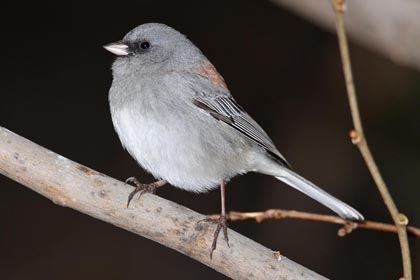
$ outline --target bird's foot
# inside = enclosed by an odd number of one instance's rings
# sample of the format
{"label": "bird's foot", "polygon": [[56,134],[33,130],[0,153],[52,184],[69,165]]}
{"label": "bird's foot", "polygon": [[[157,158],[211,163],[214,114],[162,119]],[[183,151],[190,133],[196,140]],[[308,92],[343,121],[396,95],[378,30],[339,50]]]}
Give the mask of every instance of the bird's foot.
{"label": "bird's foot", "polygon": [[166,181],[162,180],[147,184],[143,184],[138,181],[136,177],[131,177],[127,179],[126,178],[125,183],[130,183],[136,187],[134,191],[133,191],[129,194],[127,204],[127,208],[128,208],[131,201],[136,193],[140,192],[139,199],[143,193],[155,193],[157,188],[161,187],[162,186],[167,183]]}
{"label": "bird's foot", "polygon": [[220,231],[223,229],[224,238],[228,246],[229,247],[230,247],[229,244],[227,228],[227,221],[228,219],[226,215],[222,213],[216,222],[217,224],[216,230],[215,230],[212,244],[210,254],[210,259],[212,259],[212,255],[217,246],[217,242]]}

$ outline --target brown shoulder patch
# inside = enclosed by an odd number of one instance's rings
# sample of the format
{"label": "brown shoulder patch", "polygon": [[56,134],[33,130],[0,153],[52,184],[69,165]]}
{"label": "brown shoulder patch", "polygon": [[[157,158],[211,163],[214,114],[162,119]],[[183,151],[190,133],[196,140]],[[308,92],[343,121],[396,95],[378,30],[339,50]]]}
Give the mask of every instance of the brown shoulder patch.
{"label": "brown shoulder patch", "polygon": [[215,84],[226,89],[228,89],[226,84],[223,78],[218,72],[216,69],[210,62],[206,61],[199,67],[193,68],[192,71],[200,75],[205,77],[211,81]]}

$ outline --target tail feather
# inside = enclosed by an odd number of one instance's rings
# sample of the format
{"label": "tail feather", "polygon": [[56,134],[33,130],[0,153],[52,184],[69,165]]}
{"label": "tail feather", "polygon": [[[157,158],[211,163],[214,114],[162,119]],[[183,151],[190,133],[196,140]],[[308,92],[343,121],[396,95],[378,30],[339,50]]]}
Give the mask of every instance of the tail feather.
{"label": "tail feather", "polygon": [[364,217],[356,210],[350,206],[334,197],[299,175],[288,169],[283,169],[282,175],[278,176],[274,176],[279,180],[287,184],[305,194],[324,205],[336,213],[343,218],[353,220],[364,220]]}

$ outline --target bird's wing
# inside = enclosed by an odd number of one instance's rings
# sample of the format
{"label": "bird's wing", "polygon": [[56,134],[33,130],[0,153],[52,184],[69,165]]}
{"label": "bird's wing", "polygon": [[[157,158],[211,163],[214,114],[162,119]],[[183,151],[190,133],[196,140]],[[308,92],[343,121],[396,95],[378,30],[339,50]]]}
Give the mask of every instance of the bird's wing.
{"label": "bird's wing", "polygon": [[284,166],[290,168],[289,164],[276,148],[272,141],[262,128],[256,123],[234,99],[227,88],[216,84],[206,77],[201,75],[191,74],[191,85],[195,92],[194,105],[204,110],[214,118],[227,124],[234,129],[238,131],[261,147],[264,148],[271,157]]}

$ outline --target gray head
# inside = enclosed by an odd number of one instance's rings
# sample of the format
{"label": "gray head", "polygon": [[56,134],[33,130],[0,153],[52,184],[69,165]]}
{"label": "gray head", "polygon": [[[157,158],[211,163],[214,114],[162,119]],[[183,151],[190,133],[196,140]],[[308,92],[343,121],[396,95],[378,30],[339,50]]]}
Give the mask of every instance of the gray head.
{"label": "gray head", "polygon": [[150,73],[158,71],[169,71],[186,69],[201,62],[205,58],[197,47],[182,34],[174,29],[166,25],[158,23],[148,23],[139,26],[127,33],[121,41],[105,45],[103,48],[118,56],[113,65],[114,75],[122,76],[137,73]]}

